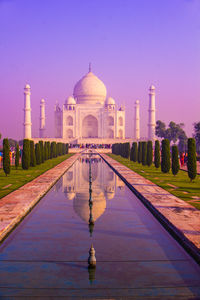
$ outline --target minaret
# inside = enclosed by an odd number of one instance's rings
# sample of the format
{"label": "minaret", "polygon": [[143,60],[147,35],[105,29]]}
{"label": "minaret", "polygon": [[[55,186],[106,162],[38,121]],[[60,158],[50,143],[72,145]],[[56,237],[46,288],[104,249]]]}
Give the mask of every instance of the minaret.
{"label": "minaret", "polygon": [[39,136],[40,138],[44,138],[45,128],[45,100],[43,99],[41,99],[40,106],[40,123]]}
{"label": "minaret", "polygon": [[135,112],[134,127],[135,130],[134,137],[136,140],[136,141],[140,139],[140,107],[139,100],[136,100],[135,103]]}
{"label": "minaret", "polygon": [[155,140],[155,129],[156,125],[155,116],[155,88],[152,84],[149,89],[149,111],[148,109],[149,114],[148,131],[148,140]]}
{"label": "minaret", "polygon": [[26,84],[25,88],[24,89],[24,125],[24,138],[27,139],[31,139],[32,136],[31,131],[31,125],[32,127],[31,118],[31,114],[30,97],[31,93],[30,92],[30,85]]}

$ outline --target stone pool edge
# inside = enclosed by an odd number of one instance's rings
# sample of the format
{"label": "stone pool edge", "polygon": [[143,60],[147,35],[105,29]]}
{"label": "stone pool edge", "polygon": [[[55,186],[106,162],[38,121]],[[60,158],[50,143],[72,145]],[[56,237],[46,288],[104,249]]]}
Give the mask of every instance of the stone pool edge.
{"label": "stone pool edge", "polygon": [[[155,184],[118,162],[108,156],[104,154],[98,153],[102,158],[111,168],[126,184],[130,189],[142,202],[158,220],[166,229],[181,245],[195,260],[200,265],[200,210],[197,209],[171,194]],[[191,210],[195,214],[192,223],[196,223],[196,229],[191,224],[191,219],[188,218],[188,210]],[[148,189],[149,187],[154,189],[155,193],[149,192]],[[176,213],[176,209],[180,208],[181,213]],[[132,181],[129,179],[130,175],[133,175]],[[165,198],[168,205],[164,205]],[[140,182],[138,185],[138,180]],[[164,201],[161,200],[164,198]]]}
{"label": "stone pool edge", "polygon": [[77,153],[67,159],[34,179],[21,187],[2,198],[0,202],[0,243],[4,241],[5,239],[33,208],[41,199],[53,186],[68,169],[73,165],[80,155],[80,153]]}

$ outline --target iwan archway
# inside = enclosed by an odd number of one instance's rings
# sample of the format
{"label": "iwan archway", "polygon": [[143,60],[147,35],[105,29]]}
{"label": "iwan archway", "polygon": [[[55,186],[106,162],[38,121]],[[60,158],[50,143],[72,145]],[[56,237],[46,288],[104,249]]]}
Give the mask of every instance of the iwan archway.
{"label": "iwan archway", "polygon": [[82,137],[85,138],[97,138],[98,136],[98,123],[97,119],[93,116],[92,115],[88,115],[83,119],[82,126]]}

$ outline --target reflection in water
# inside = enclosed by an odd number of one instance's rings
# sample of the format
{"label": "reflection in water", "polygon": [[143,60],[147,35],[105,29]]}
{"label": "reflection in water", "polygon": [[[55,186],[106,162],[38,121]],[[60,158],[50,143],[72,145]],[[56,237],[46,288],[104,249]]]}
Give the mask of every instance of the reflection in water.
{"label": "reflection in water", "polygon": [[[79,163],[75,163],[66,174],[64,174],[62,181],[62,189],[67,199],[71,201],[73,200],[73,206],[74,210],[79,217],[85,222],[91,221],[96,222],[99,217],[103,214],[106,208],[106,200],[114,199],[115,193],[117,188],[124,189],[124,182],[112,171],[107,168],[103,167],[102,159],[97,155],[92,155],[91,162],[92,189],[92,206],[88,205],[90,198],[88,178],[89,180],[89,159],[90,159],[88,155],[84,155],[79,159]],[[92,233],[93,226],[89,224],[89,228]]]}

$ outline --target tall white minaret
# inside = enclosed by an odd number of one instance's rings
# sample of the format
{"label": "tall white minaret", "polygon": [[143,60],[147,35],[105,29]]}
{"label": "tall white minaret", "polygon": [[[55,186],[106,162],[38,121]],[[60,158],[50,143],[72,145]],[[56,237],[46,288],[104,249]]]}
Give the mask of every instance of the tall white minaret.
{"label": "tall white minaret", "polygon": [[44,138],[45,136],[44,137],[45,133],[45,100],[43,99],[41,99],[40,104],[40,123],[39,136],[40,138]]}
{"label": "tall white minaret", "polygon": [[155,129],[156,125],[155,116],[155,88],[152,84],[149,89],[149,111],[148,109],[149,114],[148,131],[148,140],[155,140]]}
{"label": "tall white minaret", "polygon": [[30,97],[31,94],[30,89],[30,85],[26,84],[26,85],[24,89],[24,125],[24,138],[26,139],[30,139],[32,138],[31,129],[32,124],[31,121],[31,114]]}
{"label": "tall white minaret", "polygon": [[134,126],[135,131],[134,134],[134,138],[137,140],[141,139],[140,138],[140,107],[139,100],[136,100],[135,103],[135,111]]}

